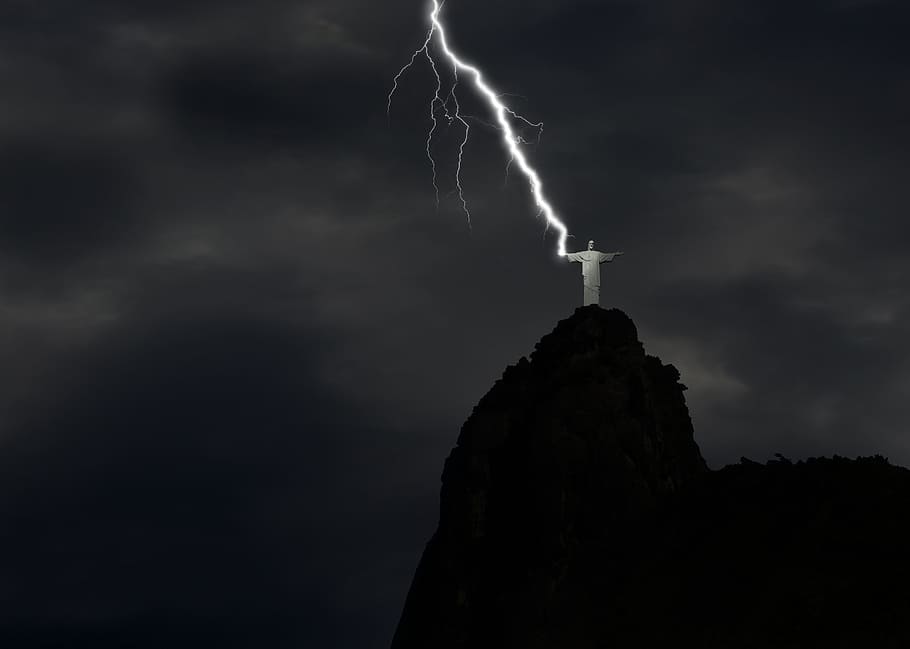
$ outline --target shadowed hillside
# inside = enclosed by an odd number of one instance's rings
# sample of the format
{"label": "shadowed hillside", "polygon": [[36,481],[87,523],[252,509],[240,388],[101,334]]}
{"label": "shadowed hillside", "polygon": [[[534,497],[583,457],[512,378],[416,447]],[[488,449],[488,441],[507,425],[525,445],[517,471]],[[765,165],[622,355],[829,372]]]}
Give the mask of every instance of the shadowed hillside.
{"label": "shadowed hillside", "polygon": [[793,463],[783,458],[765,465],[747,461],[711,472],[698,451],[677,370],[644,352],[632,321],[620,311],[584,306],[542,339],[531,356],[508,368],[467,420],[443,470],[439,525],[420,560],[391,649],[462,648],[564,649],[674,646],[747,648],[822,647],[910,647],[908,578],[910,530],[904,511],[910,500],[910,473],[878,457],[852,461],[840,458]]}

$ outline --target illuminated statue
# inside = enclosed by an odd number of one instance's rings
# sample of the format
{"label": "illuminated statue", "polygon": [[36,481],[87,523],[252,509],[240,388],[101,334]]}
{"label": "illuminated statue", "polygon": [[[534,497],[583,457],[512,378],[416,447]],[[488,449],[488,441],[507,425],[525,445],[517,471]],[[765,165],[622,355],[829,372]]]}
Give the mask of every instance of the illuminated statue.
{"label": "illuminated statue", "polygon": [[600,287],[600,273],[599,264],[606,262],[611,262],[616,256],[623,255],[623,252],[605,253],[594,250],[594,241],[590,240],[588,244],[588,250],[574,253],[568,253],[566,256],[569,261],[582,263],[582,271],[584,287],[584,305],[599,305]]}

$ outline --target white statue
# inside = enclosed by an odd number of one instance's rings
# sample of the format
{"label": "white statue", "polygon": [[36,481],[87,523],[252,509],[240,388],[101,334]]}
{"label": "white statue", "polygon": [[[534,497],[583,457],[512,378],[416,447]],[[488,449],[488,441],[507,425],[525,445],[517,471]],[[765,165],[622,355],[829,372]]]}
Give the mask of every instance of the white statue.
{"label": "white statue", "polygon": [[594,250],[594,241],[590,240],[586,251],[566,254],[567,258],[570,262],[581,262],[584,287],[584,305],[599,305],[600,283],[600,273],[599,264],[606,262],[610,262],[617,256],[623,255],[623,252],[604,253]]}

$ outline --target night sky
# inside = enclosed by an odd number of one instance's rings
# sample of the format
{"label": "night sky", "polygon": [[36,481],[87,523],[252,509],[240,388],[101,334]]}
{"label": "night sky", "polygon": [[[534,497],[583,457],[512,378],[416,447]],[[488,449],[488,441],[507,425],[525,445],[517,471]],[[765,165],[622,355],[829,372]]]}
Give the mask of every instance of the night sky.
{"label": "night sky", "polygon": [[[385,102],[394,76],[425,36],[423,1],[3,0],[0,14],[0,646],[83,649],[174,647],[373,649],[388,646],[421,552],[436,524],[441,469],[463,420],[496,378],[582,301],[580,267],[559,259],[517,173],[507,180],[499,134],[475,121],[462,181],[474,217],[471,229],[452,191],[458,130],[443,131],[436,145],[443,201],[437,211],[425,147],[432,76],[424,61],[405,76],[387,119]],[[647,351],[680,368],[700,447],[712,468],[748,457],[881,454],[910,465],[910,218],[910,9],[905,2],[862,0],[449,1],[445,14],[454,48],[481,66],[516,109],[546,125],[540,144],[527,149],[580,249],[593,237],[601,250],[627,252],[603,270],[602,305],[620,307],[634,319]],[[491,115],[465,90],[463,111],[487,122]]]}

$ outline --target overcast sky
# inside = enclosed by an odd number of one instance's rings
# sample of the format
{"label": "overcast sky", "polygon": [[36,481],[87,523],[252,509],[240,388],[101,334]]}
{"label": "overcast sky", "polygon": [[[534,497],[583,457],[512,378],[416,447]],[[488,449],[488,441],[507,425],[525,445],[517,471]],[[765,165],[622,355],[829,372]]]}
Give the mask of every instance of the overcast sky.
{"label": "overcast sky", "polygon": [[[465,154],[463,184],[473,215],[471,229],[451,192],[459,131],[442,129],[436,148],[443,201],[437,211],[425,148],[432,74],[422,61],[403,78],[388,119],[385,110],[392,79],[426,34],[425,2],[419,1],[3,0],[0,7],[0,642],[4,647],[217,647],[367,649],[388,646],[421,550],[436,525],[440,472],[464,418],[493,381],[581,302],[580,268],[559,259],[517,173],[507,178],[498,133],[476,120]],[[527,149],[578,248],[593,237],[601,249],[627,252],[603,270],[602,304],[621,308],[635,320],[647,351],[680,368],[700,447],[712,468],[748,457],[881,454],[910,464],[910,297],[910,200],[910,7],[886,0],[635,0],[498,2],[450,0],[444,14],[453,46],[481,67],[517,110],[546,124],[540,144]],[[463,111],[487,122],[491,115],[465,90]]]}

